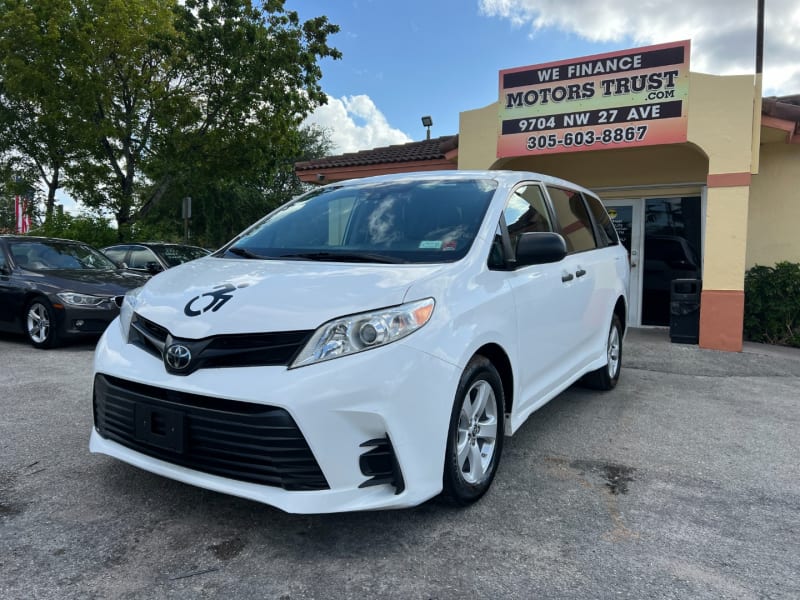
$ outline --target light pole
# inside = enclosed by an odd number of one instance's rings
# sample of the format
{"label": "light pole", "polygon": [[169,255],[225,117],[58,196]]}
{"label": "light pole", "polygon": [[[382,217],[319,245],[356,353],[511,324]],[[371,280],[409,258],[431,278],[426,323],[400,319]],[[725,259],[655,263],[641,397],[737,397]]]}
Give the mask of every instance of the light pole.
{"label": "light pole", "polygon": [[432,117],[430,116],[423,116],[421,119],[423,126],[427,128],[427,135],[426,139],[429,141],[431,136],[430,129],[433,124]]}

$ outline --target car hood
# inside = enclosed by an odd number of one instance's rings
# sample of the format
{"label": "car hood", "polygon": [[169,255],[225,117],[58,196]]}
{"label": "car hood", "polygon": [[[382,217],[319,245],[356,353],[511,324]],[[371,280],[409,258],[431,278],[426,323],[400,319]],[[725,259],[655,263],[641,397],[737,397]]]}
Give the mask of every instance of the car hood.
{"label": "car hood", "polygon": [[26,279],[40,289],[54,292],[66,291],[103,296],[116,296],[124,294],[129,290],[142,285],[146,282],[147,278],[135,274],[119,271],[69,270],[49,270],[45,271],[24,271]]}
{"label": "car hood", "polygon": [[173,336],[194,339],[198,339],[212,335],[314,329],[331,319],[359,312],[401,304],[410,285],[423,278],[431,277],[447,265],[383,265],[269,260],[202,258],[170,269],[152,278],[138,296],[135,309],[138,314],[167,328]]}

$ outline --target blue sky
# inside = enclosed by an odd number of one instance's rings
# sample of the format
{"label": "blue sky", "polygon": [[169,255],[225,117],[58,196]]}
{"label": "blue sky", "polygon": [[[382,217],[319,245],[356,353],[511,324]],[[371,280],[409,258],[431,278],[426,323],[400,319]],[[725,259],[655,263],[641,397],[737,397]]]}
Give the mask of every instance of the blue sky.
{"label": "blue sky", "polygon": [[[425,138],[420,116],[433,116],[432,137],[458,133],[458,112],[485,106],[497,100],[498,70],[683,39],[692,39],[691,70],[717,74],[746,73],[754,69],[756,0],[581,0],[287,0],[285,8],[297,11],[303,20],[324,14],[342,30],[329,41],[344,53],[341,61],[324,60],[322,86],[329,97],[329,105],[319,108],[309,120],[328,128],[340,153]],[[764,95],[800,93],[800,4],[795,0],[767,0]]]}

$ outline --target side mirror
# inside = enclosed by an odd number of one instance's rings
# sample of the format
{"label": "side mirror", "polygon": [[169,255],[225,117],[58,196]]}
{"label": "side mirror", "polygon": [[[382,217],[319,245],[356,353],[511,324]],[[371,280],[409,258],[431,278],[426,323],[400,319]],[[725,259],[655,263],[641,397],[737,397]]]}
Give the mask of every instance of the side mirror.
{"label": "side mirror", "polygon": [[4,264],[0,265],[0,275],[6,276],[10,275],[12,271],[9,265],[7,264]]}
{"label": "side mirror", "polygon": [[520,235],[517,242],[516,253],[516,267],[538,264],[552,263],[561,261],[567,254],[566,243],[564,239],[560,234],[548,232],[528,232]]}
{"label": "side mirror", "polygon": [[153,261],[148,261],[146,264],[146,268],[147,272],[153,275],[160,273],[164,269],[157,262]]}

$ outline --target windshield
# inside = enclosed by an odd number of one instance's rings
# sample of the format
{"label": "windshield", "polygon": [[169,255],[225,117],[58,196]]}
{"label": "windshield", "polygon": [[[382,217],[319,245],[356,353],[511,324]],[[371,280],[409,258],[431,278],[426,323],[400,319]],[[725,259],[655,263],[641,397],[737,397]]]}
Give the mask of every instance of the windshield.
{"label": "windshield", "polygon": [[471,246],[497,185],[494,180],[478,180],[431,179],[423,180],[376,183],[344,187],[331,186],[314,191],[283,206],[250,229],[227,250],[226,256],[253,258],[274,258],[355,262],[422,263],[452,262],[463,257]]}
{"label": "windshield", "polygon": [[162,257],[170,267],[173,267],[186,262],[208,255],[210,253],[203,248],[191,246],[167,245],[158,245],[154,244],[149,247]]}
{"label": "windshield", "polygon": [[52,240],[38,241],[22,241],[10,243],[10,250],[17,265],[28,270],[40,271],[45,270],[116,270],[116,266],[104,255],[88,246],[83,244]]}

